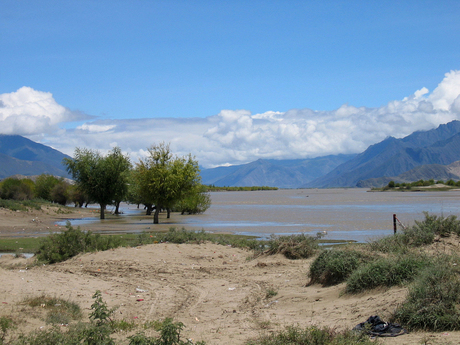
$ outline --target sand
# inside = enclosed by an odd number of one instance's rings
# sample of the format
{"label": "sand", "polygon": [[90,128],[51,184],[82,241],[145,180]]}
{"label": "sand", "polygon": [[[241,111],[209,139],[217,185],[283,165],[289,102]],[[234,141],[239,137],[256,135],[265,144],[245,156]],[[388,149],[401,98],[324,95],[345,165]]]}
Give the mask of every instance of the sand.
{"label": "sand", "polygon": [[[142,323],[171,317],[186,324],[182,335],[195,341],[204,340],[208,344],[227,344],[238,345],[265,332],[273,332],[289,325],[312,326],[328,326],[338,330],[350,329],[370,316],[378,315],[385,320],[405,297],[408,289],[401,287],[375,290],[357,295],[343,295],[344,284],[325,288],[318,285],[306,286],[308,269],[313,259],[301,260],[289,260],[280,255],[266,256],[250,259],[251,253],[245,250],[207,243],[199,245],[161,243],[132,248],[120,248],[103,252],[84,254],[58,264],[25,268],[33,259],[14,258],[10,256],[0,257],[0,316],[13,316],[19,324],[18,330],[24,332],[48,327],[40,314],[29,310],[23,303],[23,299],[44,294],[71,300],[80,304],[85,313],[89,313],[95,291],[100,290],[104,299],[110,307],[118,306],[114,317]],[[32,233],[34,229],[53,227],[54,221],[64,215],[51,214],[35,214],[39,221],[31,221],[30,214],[0,210],[2,224],[0,228],[1,234],[14,233],[19,228],[24,229],[24,233]],[[420,344],[422,339],[429,339],[430,344],[460,344],[460,332],[427,333],[415,332],[397,337],[381,339],[383,344]],[[269,290],[278,292],[274,297],[266,296]],[[75,218],[76,214],[70,213],[64,216]]]}

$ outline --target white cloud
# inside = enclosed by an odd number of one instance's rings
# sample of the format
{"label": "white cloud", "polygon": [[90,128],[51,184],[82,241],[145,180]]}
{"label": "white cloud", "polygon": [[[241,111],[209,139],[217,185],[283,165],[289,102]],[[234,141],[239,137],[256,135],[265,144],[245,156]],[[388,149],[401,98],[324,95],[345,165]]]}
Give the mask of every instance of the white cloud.
{"label": "white cloud", "polygon": [[56,130],[57,125],[61,123],[90,119],[87,115],[78,112],[72,111],[57,103],[50,92],[37,91],[29,87],[23,87],[15,92],[3,94],[0,94],[0,134],[10,134],[31,135],[45,133],[49,133]]}
{"label": "white cloud", "polygon": [[87,131],[85,132],[100,133],[110,131],[110,130],[115,128],[117,126],[115,125],[104,125],[88,124],[86,123],[82,125],[77,127],[76,129],[78,130]]}
{"label": "white cloud", "polygon": [[460,71],[450,71],[432,93],[424,87],[401,100],[394,100],[379,108],[356,107],[346,104],[333,111],[316,111],[309,109],[293,109],[286,112],[269,111],[255,115],[247,110],[222,110],[219,114],[203,118],[179,118],[104,120],[90,120],[74,129],[57,128],[59,124],[75,120],[83,115],[75,113],[56,103],[51,94],[24,87],[14,93],[0,95],[0,129],[4,133],[27,134],[31,138],[52,146],[68,154],[72,154],[75,147],[85,147],[107,151],[117,144],[136,161],[140,157],[144,157],[149,146],[163,141],[171,144],[172,151],[181,155],[191,153],[206,167],[250,162],[259,158],[295,159],[342,153],[358,153],[389,136],[401,138],[419,130],[427,130],[456,119],[460,119]]}

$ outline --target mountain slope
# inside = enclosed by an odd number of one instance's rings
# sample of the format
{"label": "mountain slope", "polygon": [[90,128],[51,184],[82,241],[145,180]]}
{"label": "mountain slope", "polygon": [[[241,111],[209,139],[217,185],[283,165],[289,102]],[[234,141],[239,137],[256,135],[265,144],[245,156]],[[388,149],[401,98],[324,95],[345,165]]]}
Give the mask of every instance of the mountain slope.
{"label": "mountain slope", "polygon": [[325,174],[344,162],[354,157],[356,155],[339,155],[335,156],[327,156],[310,159],[288,160],[271,160],[261,159],[247,164],[227,167],[221,167],[210,169],[203,169],[201,174],[203,184],[212,184],[218,186],[267,186],[283,188],[297,188],[302,185]]}
{"label": "mountain slope", "polygon": [[37,143],[18,135],[0,135],[0,179],[17,174],[29,176],[34,175],[38,175],[44,173],[58,176],[69,177],[62,163],[62,159],[70,157],[48,146]]}
{"label": "mountain slope", "polygon": [[428,164],[439,164],[446,165],[460,159],[460,121],[453,121],[435,129],[424,132],[416,132],[402,139],[398,139],[390,137],[379,143],[371,146],[365,151],[357,156],[353,159],[343,164],[324,176],[304,185],[303,187],[330,188],[331,187],[356,187],[359,181],[374,178],[395,176],[421,165]]}

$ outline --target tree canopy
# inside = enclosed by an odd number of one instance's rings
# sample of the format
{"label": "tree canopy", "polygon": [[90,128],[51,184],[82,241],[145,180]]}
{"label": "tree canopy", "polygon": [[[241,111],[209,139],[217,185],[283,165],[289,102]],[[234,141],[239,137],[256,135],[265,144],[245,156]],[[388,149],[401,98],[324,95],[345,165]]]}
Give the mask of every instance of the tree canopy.
{"label": "tree canopy", "polygon": [[107,205],[121,201],[126,196],[129,171],[131,165],[128,157],[123,155],[119,147],[116,147],[106,156],[101,155],[98,151],[76,148],[73,159],[64,158],[64,164],[67,170],[72,176],[79,188],[87,195],[89,199],[99,204],[101,208],[100,219],[105,219],[104,212]]}
{"label": "tree canopy", "polygon": [[142,203],[148,207],[155,206],[154,220],[154,224],[158,224],[159,220],[158,218],[160,210],[164,209],[169,210],[180,200],[194,190],[201,184],[200,172],[197,161],[193,159],[191,155],[179,157],[172,154],[169,145],[163,143],[153,146],[148,149],[149,154],[147,158],[138,162],[133,172],[133,180],[136,186],[133,188],[138,196]]}

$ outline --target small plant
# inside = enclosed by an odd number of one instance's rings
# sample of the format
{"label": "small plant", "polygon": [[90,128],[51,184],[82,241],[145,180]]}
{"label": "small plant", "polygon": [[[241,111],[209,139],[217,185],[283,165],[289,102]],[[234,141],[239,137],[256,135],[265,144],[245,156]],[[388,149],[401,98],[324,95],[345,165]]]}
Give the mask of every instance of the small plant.
{"label": "small plant", "polygon": [[[183,323],[179,322],[173,322],[173,318],[167,318],[162,322],[156,322],[154,329],[160,333],[159,338],[152,337],[148,337],[142,332],[136,333],[135,335],[128,337],[130,345],[193,345],[193,342],[190,340],[183,341],[180,334],[183,328],[185,327]],[[196,342],[195,345],[205,345],[205,342]]]}
{"label": "small plant", "polygon": [[90,320],[94,321],[98,325],[106,324],[112,322],[111,317],[116,309],[117,308],[113,308],[109,309],[106,302],[102,298],[101,291],[97,290],[92,297],[95,300],[91,306],[92,311],[89,316]]}
{"label": "small plant", "polygon": [[277,291],[272,288],[270,288],[266,290],[266,293],[265,298],[268,299],[277,295],[278,293]]}

